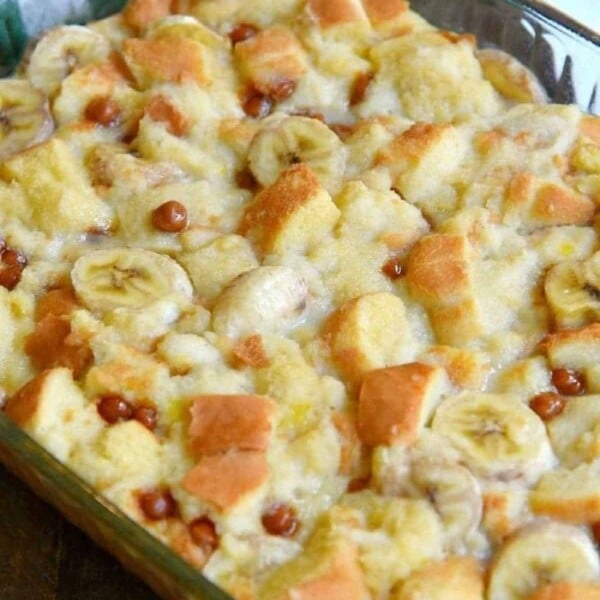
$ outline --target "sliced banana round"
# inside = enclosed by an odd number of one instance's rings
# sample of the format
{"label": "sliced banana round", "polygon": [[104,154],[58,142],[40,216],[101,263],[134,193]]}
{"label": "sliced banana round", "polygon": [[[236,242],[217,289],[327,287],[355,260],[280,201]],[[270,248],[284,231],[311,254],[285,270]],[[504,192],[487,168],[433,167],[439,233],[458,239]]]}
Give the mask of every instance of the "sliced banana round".
{"label": "sliced banana round", "polygon": [[561,327],[579,327],[600,317],[600,262],[594,255],[593,259],[584,263],[576,261],[568,261],[554,265],[547,273],[544,283],[545,295],[557,323]]}
{"label": "sliced banana round", "polygon": [[77,68],[106,59],[111,51],[111,45],[108,39],[99,33],[88,28],[76,25],[66,25],[52,29],[40,39],[31,53],[27,67],[26,74],[31,83],[50,97],[57,92],[64,78]]}
{"label": "sliced banana round", "polygon": [[45,140],[52,134],[54,127],[47,100],[43,93],[36,89],[26,80],[10,79],[0,80],[0,158],[6,158],[12,154]]}
{"label": "sliced banana round", "polygon": [[251,270],[237,277],[218,297],[213,310],[213,328],[218,333],[233,338],[252,333],[263,333],[284,331],[300,322],[305,311],[308,291],[305,281],[291,268],[280,266],[262,266]]}
{"label": "sliced banana round", "polygon": [[123,307],[134,308],[142,308],[162,298],[188,304],[194,295],[192,285],[185,270],[174,260],[167,256],[142,249],[128,248],[111,248],[92,252],[81,257],[75,262],[71,274],[72,283],[79,299],[89,309],[95,311],[108,311]]}
{"label": "sliced banana round", "polygon": [[600,564],[598,555],[592,542],[581,530],[575,527],[554,522],[540,521],[528,525],[517,532],[499,551],[493,560],[486,599],[491,600],[526,600],[532,592],[544,584],[561,581],[583,582],[596,581],[600,578]]}
{"label": "sliced banana round", "polygon": [[491,48],[478,50],[476,56],[482,68],[484,76],[500,94],[512,101],[527,103],[546,103],[547,95],[543,87],[537,78],[531,71],[515,58],[509,54],[500,50]]}
{"label": "sliced banana round", "polygon": [[452,547],[464,540],[470,534],[475,531],[481,521],[483,504],[480,486],[478,482],[468,469],[456,463],[452,463],[433,457],[422,457],[412,462],[411,480],[416,486],[421,494],[430,500],[440,517],[443,524],[446,542]]}
{"label": "sliced banana round", "polygon": [[483,477],[498,478],[505,481],[520,478],[530,482],[554,464],[554,458],[544,425],[539,416],[518,398],[511,395],[475,393],[466,392],[446,400],[437,408],[432,425],[434,431],[447,437],[450,441],[461,453],[468,466],[477,474]]}
{"label": "sliced banana round", "polygon": [[171,15],[152,23],[146,33],[146,37],[154,39],[161,39],[171,37],[179,37],[191,39],[216,50],[229,48],[231,46],[229,39],[219,34],[202,23],[194,17],[187,15]]}
{"label": "sliced banana round", "polygon": [[336,134],[320,120],[301,116],[285,116],[277,114],[264,120],[261,130],[254,136],[249,149],[249,165],[253,174],[262,185],[268,185],[274,182],[282,171],[294,164],[301,162],[305,164],[316,174],[324,188],[333,194],[340,187],[346,164],[346,148]]}

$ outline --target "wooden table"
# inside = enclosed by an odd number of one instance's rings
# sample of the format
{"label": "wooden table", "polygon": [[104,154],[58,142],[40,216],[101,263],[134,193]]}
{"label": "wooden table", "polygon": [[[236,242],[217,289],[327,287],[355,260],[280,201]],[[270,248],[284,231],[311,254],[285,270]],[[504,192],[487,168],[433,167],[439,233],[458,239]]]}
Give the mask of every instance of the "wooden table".
{"label": "wooden table", "polygon": [[0,600],[158,600],[157,596],[140,581],[130,574],[82,533],[71,525],[57,512],[39,499],[0,465]]}

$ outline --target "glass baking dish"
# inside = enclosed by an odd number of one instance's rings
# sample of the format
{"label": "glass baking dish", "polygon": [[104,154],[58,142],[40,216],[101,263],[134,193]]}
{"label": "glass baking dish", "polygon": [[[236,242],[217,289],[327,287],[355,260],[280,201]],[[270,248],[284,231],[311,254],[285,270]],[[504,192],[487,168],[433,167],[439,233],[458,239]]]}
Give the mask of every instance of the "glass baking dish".
{"label": "glass baking dish", "polygon": [[[498,47],[510,53],[530,68],[540,79],[552,101],[563,103],[575,103],[588,112],[600,115],[600,36],[543,3],[532,0],[411,0],[412,7],[435,25],[447,29],[476,33],[480,47]],[[229,596],[206,580],[200,573],[95,492],[18,428],[0,410],[0,461],[25,482],[39,495],[60,510],[66,517],[117,558],[129,569],[143,579],[162,597],[171,600],[231,600]],[[26,44],[26,28],[16,2],[0,0],[0,74],[6,74],[16,63]],[[92,2],[90,15],[106,16],[108,6],[117,11],[121,0],[106,2]],[[94,12],[93,5],[98,5],[98,12]]]}

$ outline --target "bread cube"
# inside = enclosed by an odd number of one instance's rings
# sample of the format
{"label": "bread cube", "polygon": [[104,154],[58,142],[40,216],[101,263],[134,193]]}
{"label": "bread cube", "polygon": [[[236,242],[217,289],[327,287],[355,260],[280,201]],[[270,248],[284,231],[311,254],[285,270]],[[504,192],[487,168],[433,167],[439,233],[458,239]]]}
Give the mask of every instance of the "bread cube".
{"label": "bread cube", "polygon": [[579,194],[563,185],[542,180],[525,171],[514,176],[507,188],[503,205],[504,216],[503,221],[507,224],[527,229],[549,226],[562,225],[583,225],[589,223],[595,211],[595,203],[587,197]]}
{"label": "bread cube", "polygon": [[245,450],[267,450],[272,419],[276,406],[274,402],[268,398],[255,395],[206,395],[194,397],[191,410],[192,419],[188,432],[190,446],[196,453],[209,453],[222,452],[234,449]]}
{"label": "bread cube", "polygon": [[161,40],[129,38],[123,42],[123,55],[139,86],[143,88],[149,88],[153,83],[170,82],[177,83],[194,82],[199,85],[208,85],[212,80],[208,50],[201,44],[191,39],[180,37],[168,37]]}
{"label": "bread cube", "polygon": [[306,247],[319,241],[332,230],[339,216],[339,210],[332,201],[330,195],[321,185],[316,175],[305,165],[301,163],[286,169],[274,183],[264,188],[247,208],[237,231],[250,239],[263,255],[270,253],[284,253],[292,251],[304,251]]}
{"label": "bread cube", "polygon": [[239,64],[242,73],[261,94],[277,96],[281,84],[291,82],[296,84],[307,70],[307,61],[305,51],[292,31],[286,27],[279,25],[275,25],[262,30],[257,35],[235,45],[234,54]]}
{"label": "bread cube", "polygon": [[170,14],[172,0],[130,0],[123,11],[123,18],[126,24],[136,30],[143,30],[153,22]]}
{"label": "bread cube", "polygon": [[440,562],[434,562],[419,570],[412,573],[400,585],[398,591],[391,595],[390,600],[484,600],[484,586],[483,569],[475,559],[471,557],[452,556]]}
{"label": "bread cube", "polygon": [[9,214],[15,215],[25,223],[50,235],[85,232],[90,229],[109,229],[111,222],[111,212],[108,206],[100,200],[89,183],[85,172],[63,141],[57,138],[52,138],[46,142],[14,155],[0,164],[0,177],[10,182],[17,182],[25,193],[25,202],[21,204],[12,204],[1,207]]}
{"label": "bread cube", "polygon": [[250,244],[246,239],[238,235],[231,234],[221,236],[200,248],[181,254],[178,258],[190,276],[195,292],[198,296],[207,300],[213,300],[222,292],[224,288],[238,276],[259,266],[258,261]]}
{"label": "bread cube", "polygon": [[429,196],[458,168],[467,150],[467,142],[465,134],[451,124],[417,123],[398,136],[387,146],[380,151],[376,159],[376,164],[389,168],[394,187],[410,202],[416,202]]}
{"label": "bread cube", "polygon": [[187,473],[182,482],[184,489],[204,501],[211,503],[220,511],[228,512],[249,497],[256,493],[259,488],[266,483],[269,473],[269,469],[265,453],[257,450],[233,450],[228,452],[203,456],[192,470]]}
{"label": "bread cube", "polygon": [[5,413],[60,460],[66,461],[74,445],[80,437],[86,437],[87,432],[93,435],[102,422],[96,412],[95,407],[91,405],[91,411],[86,409],[90,404],[74,381],[70,369],[60,367],[44,371],[30,381],[8,400],[5,409]]}
{"label": "bread cube", "polygon": [[330,316],[324,327],[322,335],[329,345],[333,360],[346,382],[352,385],[358,384],[366,373],[372,370],[408,361],[415,357],[416,345],[406,315],[405,306],[401,299],[391,293],[381,292],[361,296],[346,303]]}
{"label": "bread cube", "polygon": [[361,441],[369,446],[390,445],[399,445],[408,446],[414,443],[437,405],[443,393],[450,388],[445,371],[440,367],[427,365],[422,363],[408,363],[401,365],[370,371],[364,376],[360,389],[358,405],[358,431]]}

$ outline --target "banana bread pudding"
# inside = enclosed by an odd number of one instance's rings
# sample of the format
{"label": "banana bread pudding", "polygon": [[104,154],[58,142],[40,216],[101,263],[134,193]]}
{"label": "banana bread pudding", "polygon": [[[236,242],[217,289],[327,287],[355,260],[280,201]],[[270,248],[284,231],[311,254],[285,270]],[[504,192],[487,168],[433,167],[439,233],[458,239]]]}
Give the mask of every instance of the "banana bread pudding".
{"label": "banana bread pudding", "polygon": [[600,200],[600,119],[571,106],[548,103],[544,89],[526,68],[498,49],[480,49],[474,36],[435,29],[401,0],[130,0],[122,13],[85,26],[67,25],[48,31],[32,46],[14,78],[0,81],[0,381],[4,413],[79,476],[237,600],[597,600],[600,596],[600,251],[595,212]]}

